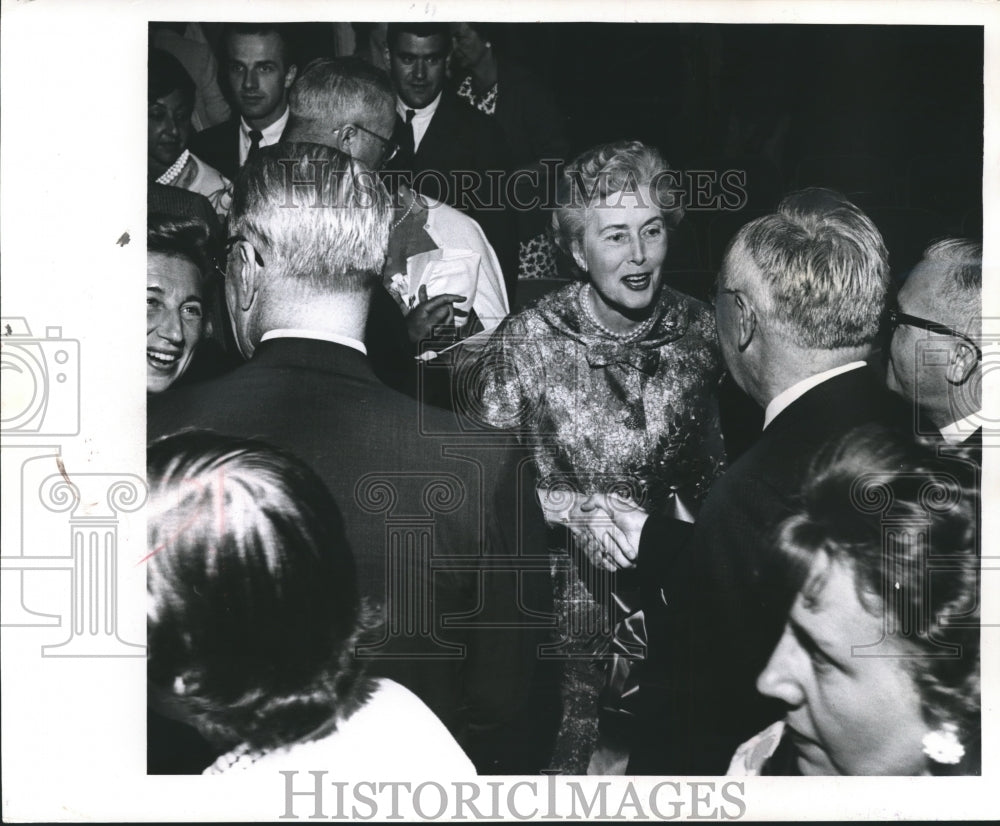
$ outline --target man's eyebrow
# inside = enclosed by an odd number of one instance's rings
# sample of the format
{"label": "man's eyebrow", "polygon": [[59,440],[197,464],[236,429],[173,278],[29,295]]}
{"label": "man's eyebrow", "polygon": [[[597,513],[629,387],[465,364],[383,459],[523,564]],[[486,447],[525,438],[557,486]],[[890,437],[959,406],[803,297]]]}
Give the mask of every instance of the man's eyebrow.
{"label": "man's eyebrow", "polygon": [[198,296],[194,295],[189,295],[183,300],[182,304],[193,303],[202,304],[202,298]]}
{"label": "man's eyebrow", "polygon": [[147,291],[152,291],[163,294],[164,290],[160,287],[156,286],[151,286],[147,285]]}
{"label": "man's eyebrow", "polygon": [[396,52],[397,57],[413,59],[422,58],[427,59],[434,58],[442,58],[446,56],[447,51],[437,51],[429,53],[416,53],[404,51]]}

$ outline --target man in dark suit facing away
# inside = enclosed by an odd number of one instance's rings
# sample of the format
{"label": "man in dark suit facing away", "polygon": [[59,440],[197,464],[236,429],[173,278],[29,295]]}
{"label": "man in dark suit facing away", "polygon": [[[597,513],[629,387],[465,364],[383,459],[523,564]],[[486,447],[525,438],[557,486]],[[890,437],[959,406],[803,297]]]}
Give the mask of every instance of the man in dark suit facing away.
{"label": "man in dark suit facing away", "polygon": [[190,150],[232,180],[248,158],[262,147],[272,145],[280,141],[289,117],[287,94],[298,72],[291,52],[288,31],[279,24],[263,23],[237,23],[226,25],[222,37],[224,52],[223,67],[239,116],[197,133],[190,140]]}
{"label": "man in dark suit facing away", "polygon": [[813,455],[827,442],[858,425],[873,421],[908,429],[905,408],[883,386],[880,375],[869,363],[884,311],[889,278],[886,248],[876,227],[857,207],[830,190],[808,189],[786,196],[776,212],[747,223],[731,242],[720,273],[716,297],[716,319],[723,357],[736,383],[765,410],[763,431],[754,444],[715,482],[693,525],[666,518],[651,518],[613,502],[606,504],[625,536],[616,549],[626,563],[644,570],[642,602],[648,626],[649,654],[640,689],[642,714],[627,771],[638,774],[724,774],[737,746],[784,714],[782,707],[756,693],[755,683],[780,637],[796,591],[773,548],[772,532],[803,485]]}
{"label": "man in dark suit facing away", "polygon": [[225,377],[180,391],[149,408],[149,437],[194,427],[259,438],[296,453],[316,470],[338,501],[356,560],[360,591],[380,610],[384,623],[377,637],[358,651],[374,674],[393,678],[415,692],[444,721],[483,773],[534,772],[546,763],[543,745],[511,736],[530,709],[537,648],[552,601],[541,514],[534,497],[528,457],[515,453],[510,439],[498,432],[462,434],[451,417],[387,388],[376,379],[361,343],[373,291],[380,283],[392,212],[388,194],[371,172],[335,148],[286,142],[266,149],[248,163],[236,182],[227,243],[226,296],[238,345],[248,362]]}
{"label": "man in dark suit facing away", "polygon": [[415,190],[465,212],[479,223],[498,256],[511,303],[517,276],[518,250],[515,218],[506,199],[504,173],[509,167],[509,150],[500,127],[487,116],[458,99],[453,90],[446,88],[446,61],[451,48],[449,24],[391,23],[387,27],[386,58],[396,95],[397,118],[394,139],[401,149],[386,167],[407,175]]}

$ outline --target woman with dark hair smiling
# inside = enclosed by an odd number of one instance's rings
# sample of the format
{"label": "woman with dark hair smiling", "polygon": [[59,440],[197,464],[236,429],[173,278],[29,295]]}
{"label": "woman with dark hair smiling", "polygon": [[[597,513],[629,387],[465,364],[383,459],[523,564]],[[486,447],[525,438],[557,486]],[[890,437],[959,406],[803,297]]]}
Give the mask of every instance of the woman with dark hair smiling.
{"label": "woman with dark hair smiling", "polygon": [[176,383],[189,369],[199,344],[207,332],[207,305],[210,292],[206,287],[206,275],[210,267],[209,228],[199,219],[150,214],[147,227],[147,336],[146,349],[147,393],[161,393]]}
{"label": "woman with dark hair smiling", "polygon": [[757,682],[759,692],[787,704],[786,717],[740,747],[732,761],[729,774],[878,775],[978,774],[980,770],[980,670],[978,513],[979,499],[967,462],[942,459],[885,428],[873,425],[854,430],[818,456],[796,512],[781,524],[776,536],[790,576],[801,585],[782,637]]}
{"label": "woman with dark hair smiling", "polygon": [[344,534],[340,512],[320,478],[297,458],[255,441],[227,437],[207,431],[188,431],[156,441],[148,450],[150,497],[148,529],[148,685],[151,710],[192,726],[222,754],[204,773],[249,770],[275,777],[278,769],[327,770],[335,777],[468,776],[475,770],[445,727],[413,693],[389,679],[369,679],[353,652],[373,624],[358,594],[353,557]]}

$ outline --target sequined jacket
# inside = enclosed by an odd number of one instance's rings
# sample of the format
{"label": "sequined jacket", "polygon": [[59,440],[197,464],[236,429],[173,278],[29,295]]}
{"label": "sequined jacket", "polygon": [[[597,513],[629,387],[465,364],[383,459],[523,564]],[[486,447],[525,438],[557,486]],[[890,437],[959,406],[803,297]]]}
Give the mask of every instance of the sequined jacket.
{"label": "sequined jacket", "polygon": [[533,448],[542,488],[564,486],[582,493],[615,491],[635,500],[653,514],[674,510],[677,496],[692,513],[725,465],[716,392],[723,369],[712,311],[704,304],[664,285],[656,307],[657,319],[644,339],[624,345],[597,328],[580,309],[582,283],[573,283],[543,298],[537,305],[503,321],[488,345],[481,400],[483,418],[495,427],[512,429]]}

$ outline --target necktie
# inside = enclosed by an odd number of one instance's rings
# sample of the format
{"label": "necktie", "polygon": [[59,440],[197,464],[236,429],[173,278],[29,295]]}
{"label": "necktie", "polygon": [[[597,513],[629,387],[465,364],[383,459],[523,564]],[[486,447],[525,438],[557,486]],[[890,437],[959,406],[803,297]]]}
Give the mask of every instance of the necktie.
{"label": "necktie", "polygon": [[261,142],[263,136],[261,131],[257,130],[250,130],[249,135],[251,141],[247,157],[248,161],[254,158],[259,151]]}
{"label": "necktie", "polygon": [[415,142],[412,121],[416,111],[407,108],[405,121],[397,115],[396,133],[395,142],[400,146],[399,156],[404,167],[412,164],[415,153]]}

